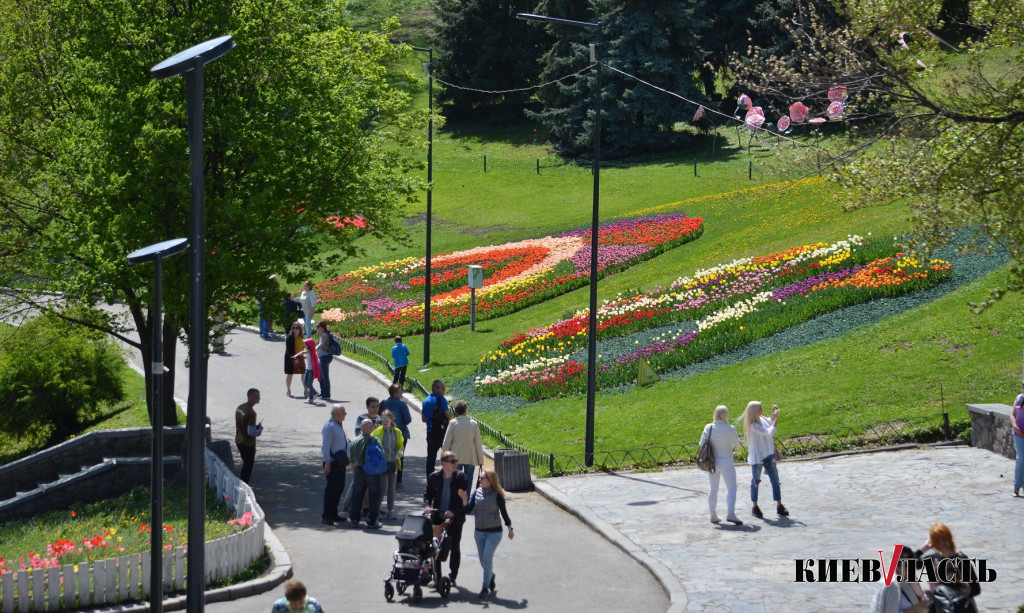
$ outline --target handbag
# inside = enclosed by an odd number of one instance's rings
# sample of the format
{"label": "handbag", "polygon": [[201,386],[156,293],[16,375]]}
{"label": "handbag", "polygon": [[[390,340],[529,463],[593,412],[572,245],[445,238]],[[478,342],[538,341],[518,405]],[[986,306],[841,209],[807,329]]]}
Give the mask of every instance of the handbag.
{"label": "handbag", "polygon": [[300,354],[292,357],[293,369],[293,374],[304,375],[306,371],[306,365],[304,356]]}
{"label": "handbag", "polygon": [[698,468],[706,472],[713,473],[716,471],[715,461],[712,446],[711,448],[710,431],[711,426],[710,424],[704,429],[705,437],[705,442],[701,445],[697,455],[696,461]]}

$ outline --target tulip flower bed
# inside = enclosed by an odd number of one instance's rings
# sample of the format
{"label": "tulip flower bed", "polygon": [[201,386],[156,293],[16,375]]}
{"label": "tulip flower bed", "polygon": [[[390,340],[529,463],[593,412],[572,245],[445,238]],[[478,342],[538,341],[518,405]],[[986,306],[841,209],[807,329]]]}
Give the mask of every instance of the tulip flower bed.
{"label": "tulip flower bed", "polygon": [[[950,277],[951,264],[938,260],[927,262],[855,236],[833,244],[811,244],[763,257],[742,259],[677,280],[667,291],[618,298],[598,309],[598,340],[624,336],[677,322],[681,328],[652,338],[633,352],[606,359],[599,355],[596,382],[601,389],[635,382],[640,359],[646,361],[657,371],[667,371],[734,349],[826,312],[883,297],[899,295],[926,287]],[[479,396],[518,395],[530,401],[585,393],[586,368],[571,356],[587,343],[587,312],[583,310],[570,319],[514,336],[482,358],[475,388]]]}
{"label": "tulip flower bed", "polygon": [[[89,562],[149,551],[152,528],[149,524],[150,500],[148,488],[137,488],[118,498],[78,507],[71,510],[51,512],[25,520],[0,524],[0,574],[29,569],[42,569]],[[169,486],[165,493],[165,509],[163,542],[166,549],[187,545],[187,491]],[[235,519],[233,511],[216,499],[216,491],[207,489],[206,539],[211,540],[231,534],[251,525],[251,515]]]}
{"label": "tulip flower bed", "polygon": [[[476,318],[485,319],[503,316],[584,286],[589,282],[591,235],[588,228],[552,236],[437,255],[431,261],[431,328],[438,331],[469,323],[470,291],[466,284],[467,266],[478,265],[484,269],[484,287],[476,291]],[[319,284],[316,289],[322,320],[334,322],[333,330],[343,336],[365,336],[386,337],[398,334],[414,334],[423,332],[423,287],[425,283],[425,258],[407,258],[360,269]],[[600,226],[598,236],[598,274],[605,277],[699,237],[703,231],[703,220],[676,213],[610,222]]]}

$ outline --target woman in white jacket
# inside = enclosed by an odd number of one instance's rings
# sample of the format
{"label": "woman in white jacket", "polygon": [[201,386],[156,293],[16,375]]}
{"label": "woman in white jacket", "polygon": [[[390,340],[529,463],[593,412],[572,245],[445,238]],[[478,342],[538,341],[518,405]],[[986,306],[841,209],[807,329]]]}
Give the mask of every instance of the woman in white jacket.
{"label": "woman in white jacket", "polygon": [[717,514],[717,498],[720,481],[723,476],[727,489],[727,515],[726,520],[737,525],[744,524],[735,514],[735,508],[737,485],[733,454],[733,448],[742,445],[735,427],[728,423],[728,408],[720,404],[713,412],[713,422],[706,426],[699,441],[699,446],[703,446],[706,440],[710,440],[715,462],[715,472],[708,472],[709,490],[707,498],[711,522],[717,524],[722,521]]}
{"label": "woman in white jacket", "polygon": [[776,463],[774,439],[779,410],[777,405],[773,405],[771,419],[764,417],[761,402],[751,401],[747,405],[744,417],[744,428],[747,439],[748,453],[748,463],[752,468],[751,491],[751,499],[753,503],[752,514],[758,518],[763,518],[763,514],[758,505],[758,486],[760,482],[762,471],[767,474],[772,486],[773,498],[777,505],[778,516],[788,516],[789,512],[781,501],[781,491]]}
{"label": "woman in white jacket", "polygon": [[468,484],[471,490],[477,485],[473,479],[476,466],[483,466],[484,456],[478,423],[466,414],[468,406],[465,401],[458,401],[453,406],[456,416],[448,425],[440,451],[452,451],[461,460],[457,468],[466,474]]}

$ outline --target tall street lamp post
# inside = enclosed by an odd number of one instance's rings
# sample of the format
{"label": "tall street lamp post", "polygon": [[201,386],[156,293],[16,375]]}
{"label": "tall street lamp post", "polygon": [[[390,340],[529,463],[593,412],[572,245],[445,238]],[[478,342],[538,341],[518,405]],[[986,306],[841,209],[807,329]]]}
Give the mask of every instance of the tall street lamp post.
{"label": "tall street lamp post", "polygon": [[418,47],[411,47],[416,51],[428,53],[428,62],[426,68],[428,79],[428,145],[427,162],[428,184],[427,189],[426,232],[425,288],[423,360],[423,364],[427,365],[430,360],[431,306],[431,266],[432,248],[431,244],[432,220],[432,132],[433,118],[432,103],[433,99],[432,48]]}
{"label": "tall street lamp post", "polygon": [[601,107],[602,67],[599,56],[599,52],[602,42],[600,22],[586,22],[526,13],[517,13],[516,18],[528,21],[536,21],[597,30],[597,42],[590,45],[591,61],[596,63],[595,96],[595,116],[592,140],[594,144],[593,177],[593,196],[591,240],[590,293],[590,304],[588,322],[588,358],[585,448],[585,466],[592,466],[594,462],[594,432],[597,319],[598,244],[599,218],[599,196],[602,112]]}
{"label": "tall street lamp post", "polygon": [[163,588],[162,569],[163,541],[162,537],[163,515],[162,511],[163,501],[163,377],[164,373],[162,337],[162,259],[182,252],[188,245],[186,238],[177,238],[152,245],[132,252],[126,257],[132,265],[153,261],[155,265],[153,303],[150,319],[152,330],[152,385],[153,395],[151,421],[153,436],[151,459],[151,508],[150,587],[150,612],[162,613]]}
{"label": "tall street lamp post", "polygon": [[205,252],[203,118],[204,65],[217,59],[233,49],[236,45],[229,34],[209,40],[189,48],[155,65],[150,71],[155,79],[163,79],[184,74],[186,83],[187,115],[189,143],[191,188],[190,193],[191,214],[190,305],[190,370],[187,424],[188,464],[188,577],[186,595],[189,613],[201,613],[204,609],[205,573],[205,478],[206,366],[206,347]]}

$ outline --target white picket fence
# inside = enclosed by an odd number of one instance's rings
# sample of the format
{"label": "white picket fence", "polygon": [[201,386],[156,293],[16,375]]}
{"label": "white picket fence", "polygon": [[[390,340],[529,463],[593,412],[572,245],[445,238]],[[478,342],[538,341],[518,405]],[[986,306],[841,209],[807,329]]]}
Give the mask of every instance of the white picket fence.
{"label": "white picket fence", "polygon": [[[150,593],[150,552],[82,564],[36,570],[22,570],[0,574],[0,613],[53,611],[147,599]],[[239,480],[217,456],[206,450],[206,464],[209,486],[217,489],[218,497],[234,510],[237,518],[248,512],[252,513],[252,526],[230,536],[206,542],[204,558],[207,582],[236,574],[247,568],[255,558],[263,554],[265,518],[250,488]],[[163,581],[165,593],[181,592],[186,587],[185,548],[180,547],[163,552]]]}

